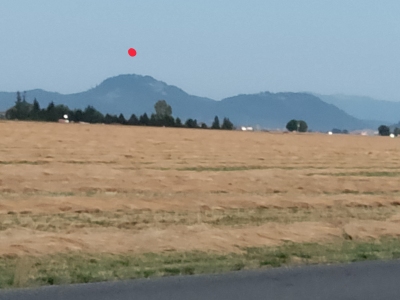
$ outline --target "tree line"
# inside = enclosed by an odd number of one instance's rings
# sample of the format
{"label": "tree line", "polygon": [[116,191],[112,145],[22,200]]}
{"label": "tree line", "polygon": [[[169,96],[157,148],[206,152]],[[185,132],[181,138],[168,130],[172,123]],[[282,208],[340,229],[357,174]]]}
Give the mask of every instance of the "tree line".
{"label": "tree line", "polygon": [[[380,125],[378,129],[379,135],[384,136],[389,136],[391,134],[395,134],[393,135],[398,136],[400,133],[400,128],[396,127],[392,130],[394,131],[392,133],[390,127],[385,125]],[[400,125],[400,122],[399,123]]]}
{"label": "tree line", "polygon": [[13,120],[43,121],[48,122],[57,122],[66,114],[70,122],[100,123],[109,124],[148,126],[183,127],[190,128],[217,129],[234,130],[234,125],[228,118],[224,117],[221,124],[217,115],[209,128],[206,124],[195,119],[190,118],[183,122],[179,117],[175,118],[172,115],[172,107],[164,100],[159,100],[154,106],[155,112],[149,116],[147,113],[137,116],[133,113],[127,120],[122,113],[119,116],[111,114],[103,114],[92,106],[87,106],[84,110],[76,109],[72,110],[64,105],[56,105],[51,101],[46,108],[41,108],[36,98],[34,99],[33,103],[27,103],[25,93],[21,96],[21,92],[17,92],[16,101],[13,107],[6,111],[6,119]]}

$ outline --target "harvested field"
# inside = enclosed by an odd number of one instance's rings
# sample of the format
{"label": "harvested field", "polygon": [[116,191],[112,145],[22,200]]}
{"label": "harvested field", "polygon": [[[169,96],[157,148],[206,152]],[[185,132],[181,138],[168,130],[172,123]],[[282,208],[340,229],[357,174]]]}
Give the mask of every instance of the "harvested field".
{"label": "harvested field", "polygon": [[115,255],[195,251],[200,251],[217,255],[243,253],[244,249],[255,247],[279,247],[287,243],[339,244],[347,241],[368,242],[400,237],[400,139],[361,136],[309,134],[282,134],[258,132],[224,131],[75,124],[12,122],[0,122],[0,257],[4,258],[68,254],[97,255]]}

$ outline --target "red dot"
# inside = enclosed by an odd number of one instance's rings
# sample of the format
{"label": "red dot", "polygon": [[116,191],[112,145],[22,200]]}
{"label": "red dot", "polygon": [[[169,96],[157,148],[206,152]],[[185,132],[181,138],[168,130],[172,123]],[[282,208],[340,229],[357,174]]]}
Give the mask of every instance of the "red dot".
{"label": "red dot", "polygon": [[128,51],[128,54],[132,57],[136,56],[137,53],[135,49],[134,48],[130,48]]}

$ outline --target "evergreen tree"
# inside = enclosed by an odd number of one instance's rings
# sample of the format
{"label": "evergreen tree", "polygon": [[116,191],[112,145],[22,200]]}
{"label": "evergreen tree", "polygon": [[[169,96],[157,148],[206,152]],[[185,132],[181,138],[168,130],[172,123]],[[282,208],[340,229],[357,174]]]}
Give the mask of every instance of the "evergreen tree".
{"label": "evergreen tree", "polygon": [[228,119],[230,118],[224,118],[223,121],[221,128],[222,129],[228,130],[232,130],[234,128],[233,123]]}
{"label": "evergreen tree", "polygon": [[10,119],[27,120],[29,119],[30,112],[31,108],[30,104],[26,102],[26,93],[25,91],[22,99],[19,91],[17,93],[17,97],[14,108],[10,109],[8,116]]}
{"label": "evergreen tree", "polygon": [[123,114],[121,113],[118,118],[118,123],[124,125],[128,124],[127,123],[127,122]]}
{"label": "evergreen tree", "polygon": [[150,121],[148,116],[147,113],[145,113],[139,117],[139,124],[143,126],[149,126]]}
{"label": "evergreen tree", "polygon": [[83,114],[83,120],[84,122],[93,123],[103,123],[104,121],[104,116],[92,106],[87,106],[84,111]]}
{"label": "evergreen tree", "polygon": [[107,113],[104,118],[104,123],[107,124],[111,124],[113,120],[113,117],[109,114]]}
{"label": "evergreen tree", "polygon": [[215,116],[214,121],[212,124],[211,128],[214,129],[220,129],[220,124],[218,116]]}
{"label": "evergreen tree", "polygon": [[59,117],[57,116],[57,112],[55,108],[55,105],[53,101],[51,101],[48,106],[45,112],[45,121],[54,122],[58,121]]}
{"label": "evergreen tree", "polygon": [[175,127],[182,127],[183,126],[182,123],[181,119],[178,117],[177,117],[175,121]]}
{"label": "evergreen tree", "polygon": [[22,102],[22,100],[21,95],[19,91],[17,91],[17,95],[16,104],[18,104]]}
{"label": "evergreen tree", "polygon": [[139,125],[139,120],[135,114],[132,114],[129,120],[128,121],[128,125]]}
{"label": "evergreen tree", "polygon": [[7,119],[14,120],[19,118],[19,114],[18,112],[22,102],[21,96],[19,91],[17,91],[16,96],[16,98],[15,105],[11,108],[6,111],[6,117]]}
{"label": "evergreen tree", "polygon": [[33,104],[32,109],[30,115],[30,119],[33,120],[39,120],[40,118],[40,107],[39,103],[36,99],[36,97],[33,101]]}
{"label": "evergreen tree", "polygon": [[161,120],[158,118],[157,118],[155,114],[151,114],[149,122],[149,124],[147,125],[152,126],[161,126],[160,123],[161,125]]}
{"label": "evergreen tree", "polygon": [[163,126],[170,127],[175,127],[175,119],[171,116],[164,116],[163,121],[162,119]]}
{"label": "evergreen tree", "polygon": [[20,113],[22,104],[22,100],[21,95],[19,91],[17,91],[17,94],[16,99],[17,97],[15,104],[15,113],[14,118],[16,119],[20,119]]}
{"label": "evergreen tree", "polygon": [[197,121],[198,120],[189,118],[185,123],[185,126],[188,128],[197,128],[199,127],[197,123]]}
{"label": "evergreen tree", "polygon": [[104,123],[107,124],[124,124],[120,122],[122,121],[123,123],[123,119],[115,115],[106,114],[106,115],[103,120]]}
{"label": "evergreen tree", "polygon": [[73,120],[75,122],[79,122],[83,121],[83,119],[84,115],[82,110],[81,109],[77,109],[76,111],[75,109],[72,115],[72,119],[70,120]]}

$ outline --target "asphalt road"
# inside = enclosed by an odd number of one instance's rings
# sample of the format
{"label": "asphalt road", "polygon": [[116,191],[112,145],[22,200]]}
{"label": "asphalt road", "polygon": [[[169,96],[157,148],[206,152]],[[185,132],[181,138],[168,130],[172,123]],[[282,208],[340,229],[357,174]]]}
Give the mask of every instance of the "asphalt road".
{"label": "asphalt road", "polygon": [[246,271],[220,275],[177,277],[131,281],[47,287],[36,289],[5,291],[0,291],[0,299],[15,300],[25,299],[36,300],[43,300],[47,299],[56,300],[101,300],[150,299],[154,300],[163,299],[183,300],[200,299],[214,300],[263,299],[269,299],[278,300],[283,299],[310,300],[314,299],[329,300],[335,300],[360,299],[364,300],[375,299],[396,300],[400,299],[400,261],[392,262],[378,262],[356,263],[348,265],[299,267],[290,269],[282,268],[263,271]]}

